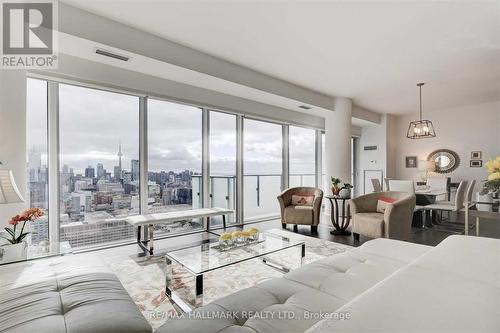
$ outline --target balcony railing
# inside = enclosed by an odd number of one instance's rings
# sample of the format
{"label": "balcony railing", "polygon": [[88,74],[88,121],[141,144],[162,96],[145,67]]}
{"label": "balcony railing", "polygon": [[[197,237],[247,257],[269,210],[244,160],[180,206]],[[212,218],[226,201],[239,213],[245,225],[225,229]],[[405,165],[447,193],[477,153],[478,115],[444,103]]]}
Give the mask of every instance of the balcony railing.
{"label": "balcony railing", "polygon": [[[279,205],[276,197],[282,190],[282,176],[279,174],[250,174],[243,176],[243,185],[244,221],[246,222],[271,218],[279,216]],[[213,207],[217,206],[231,209],[235,209],[236,181],[236,176],[231,176],[222,175],[218,176],[210,176],[210,203]],[[289,187],[302,186],[315,186],[315,174],[290,174],[289,183]],[[201,203],[201,175],[192,176],[193,196],[193,202]]]}

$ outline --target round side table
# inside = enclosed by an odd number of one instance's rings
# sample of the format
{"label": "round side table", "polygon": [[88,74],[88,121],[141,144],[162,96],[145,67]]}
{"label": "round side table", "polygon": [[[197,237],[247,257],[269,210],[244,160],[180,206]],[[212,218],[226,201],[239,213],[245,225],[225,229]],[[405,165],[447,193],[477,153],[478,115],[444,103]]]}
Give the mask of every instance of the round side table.
{"label": "round side table", "polygon": [[[350,207],[349,203],[350,197],[344,198],[337,196],[331,195],[327,195],[326,198],[330,201],[331,207],[331,222],[335,229],[329,232],[333,235],[351,235],[351,232],[347,230],[350,224],[351,217],[350,214]],[[339,203],[341,206],[341,212],[339,207]]]}

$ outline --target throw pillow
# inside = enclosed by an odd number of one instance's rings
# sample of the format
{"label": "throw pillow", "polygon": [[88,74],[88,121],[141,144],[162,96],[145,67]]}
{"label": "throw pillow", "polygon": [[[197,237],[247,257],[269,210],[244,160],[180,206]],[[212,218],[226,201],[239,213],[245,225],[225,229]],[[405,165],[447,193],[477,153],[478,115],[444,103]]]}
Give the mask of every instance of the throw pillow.
{"label": "throw pillow", "polygon": [[293,195],[292,196],[292,205],[312,205],[314,200],[314,194],[306,193],[298,193]]}
{"label": "throw pillow", "polygon": [[377,212],[381,213],[385,213],[385,211],[387,207],[387,205],[397,201],[397,199],[386,197],[381,197],[378,199],[377,206]]}

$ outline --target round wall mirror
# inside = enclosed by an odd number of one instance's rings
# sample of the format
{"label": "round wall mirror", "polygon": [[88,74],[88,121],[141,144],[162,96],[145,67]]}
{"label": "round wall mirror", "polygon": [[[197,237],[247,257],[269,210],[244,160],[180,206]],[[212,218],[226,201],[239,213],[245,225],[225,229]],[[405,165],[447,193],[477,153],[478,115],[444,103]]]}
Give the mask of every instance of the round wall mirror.
{"label": "round wall mirror", "polygon": [[459,167],[460,161],[458,154],[453,151],[446,149],[440,149],[430,153],[427,159],[435,163],[435,168],[434,172],[439,173],[448,173],[453,171]]}

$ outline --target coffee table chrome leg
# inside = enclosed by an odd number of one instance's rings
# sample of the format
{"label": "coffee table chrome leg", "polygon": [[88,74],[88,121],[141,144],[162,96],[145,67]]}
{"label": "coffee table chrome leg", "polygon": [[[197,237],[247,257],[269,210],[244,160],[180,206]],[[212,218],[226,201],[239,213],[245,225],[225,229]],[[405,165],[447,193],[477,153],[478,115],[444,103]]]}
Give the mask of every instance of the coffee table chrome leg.
{"label": "coffee table chrome leg", "polygon": [[300,262],[300,266],[302,266],[304,264],[305,252],[305,243],[301,245],[300,249],[301,253]]}
{"label": "coffee table chrome leg", "polygon": [[283,273],[287,273],[290,272],[290,269],[276,262],[276,261],[266,257],[263,257],[262,260],[263,263]]}
{"label": "coffee table chrome leg", "polygon": [[166,261],[166,285],[165,292],[167,296],[178,310],[185,313],[189,312],[193,310],[193,306],[186,303],[181,297],[177,296],[173,289],[174,276],[173,275],[172,262],[167,256]]}
{"label": "coffee table chrome leg", "polygon": [[172,291],[171,287],[173,283],[173,277],[172,262],[167,256],[166,259],[166,294],[170,299],[172,295]]}
{"label": "coffee table chrome leg", "polygon": [[200,274],[195,276],[195,305],[194,303],[195,308],[197,308],[203,305],[203,274]]}

